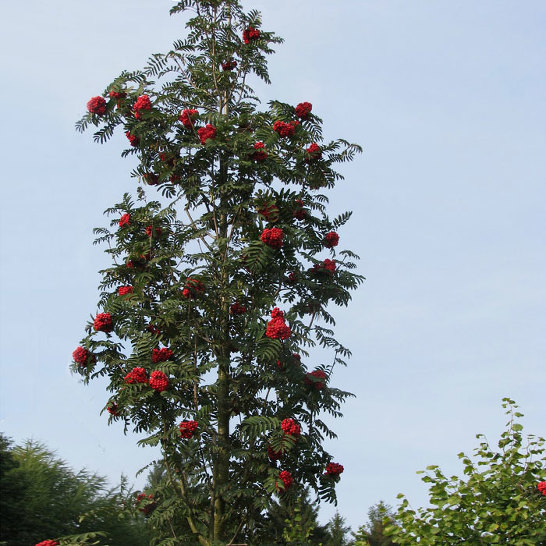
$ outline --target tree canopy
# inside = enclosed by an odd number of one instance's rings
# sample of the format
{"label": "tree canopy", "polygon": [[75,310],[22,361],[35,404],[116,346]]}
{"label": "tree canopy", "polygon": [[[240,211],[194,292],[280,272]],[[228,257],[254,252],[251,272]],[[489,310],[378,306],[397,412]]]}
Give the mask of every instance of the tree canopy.
{"label": "tree canopy", "polygon": [[513,546],[534,546],[546,544],[546,458],[544,439],[530,435],[523,437],[523,425],[518,421],[524,415],[517,410],[516,402],[504,397],[503,404],[509,419],[495,450],[483,435],[478,433],[479,445],[475,450],[473,458],[461,452],[457,455],[464,465],[464,477],[447,477],[437,465],[428,466],[422,481],[430,485],[429,496],[431,507],[413,510],[404,495],[398,495],[403,500],[396,515],[397,525],[391,525],[386,529],[396,544],[446,545],[465,544],[485,545],[498,544],[509,544]]}
{"label": "tree canopy", "polygon": [[[0,529],[0,540],[6,542],[8,546],[25,546],[70,535],[80,535],[83,539],[87,533],[97,545],[126,546],[129,542],[136,546],[148,546],[150,538],[143,519],[139,517],[134,506],[135,497],[123,478],[118,487],[109,488],[105,478],[86,470],[74,471],[62,460],[40,443],[30,440],[19,446],[13,446],[7,438],[0,436],[0,503],[2,518]],[[72,543],[67,539],[63,544]]]}

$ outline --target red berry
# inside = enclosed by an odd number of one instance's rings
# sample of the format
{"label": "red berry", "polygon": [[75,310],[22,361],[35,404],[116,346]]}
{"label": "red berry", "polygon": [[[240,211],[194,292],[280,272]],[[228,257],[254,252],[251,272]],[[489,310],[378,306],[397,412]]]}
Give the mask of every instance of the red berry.
{"label": "red berry", "polygon": [[190,299],[194,299],[200,295],[204,292],[204,287],[203,283],[199,280],[194,278],[187,278],[184,288],[182,292],[183,297]]}
{"label": "red berry", "polygon": [[94,321],[94,327],[95,331],[100,331],[108,333],[112,331],[113,329],[112,319],[110,313],[98,313]]}
{"label": "red berry", "polygon": [[312,378],[325,380],[327,374],[322,370],[318,369],[306,374],[305,383],[310,386],[314,385],[314,389],[320,390],[324,388],[324,381],[317,381]]}
{"label": "red berry", "polygon": [[125,134],[129,141],[131,145],[131,146],[136,147],[139,145],[140,140],[138,136],[132,135],[128,130]]}
{"label": "red berry", "polygon": [[281,121],[275,121],[273,126],[273,130],[278,133],[279,136],[283,138],[286,137],[290,137],[294,136],[296,126],[300,123],[292,121],[288,123]]}
{"label": "red berry", "polygon": [[179,424],[180,436],[186,439],[192,438],[198,426],[198,422],[191,420],[189,421],[183,421]]}
{"label": "red berry", "polygon": [[301,429],[300,425],[296,423],[292,418],[288,418],[283,420],[281,424],[281,428],[285,434],[290,436],[297,437],[301,434]]}
{"label": "red berry", "polygon": [[125,226],[126,225],[130,225],[130,214],[128,213],[126,213],[122,215],[119,221],[119,226],[120,228]]}
{"label": "red berry", "polygon": [[275,249],[280,249],[283,245],[283,230],[280,228],[273,227],[275,228],[266,228],[262,233],[260,238],[263,243]]}
{"label": "red berry", "polygon": [[194,122],[198,116],[198,110],[194,109],[184,109],[179,116],[179,120],[181,121],[183,126],[187,129],[192,129],[194,126]]}
{"label": "red berry", "polygon": [[249,27],[243,31],[243,40],[245,44],[249,44],[252,41],[258,40],[260,36],[260,31],[256,29],[253,27]]}
{"label": "red berry", "polygon": [[322,151],[320,147],[315,143],[312,143],[306,150],[308,157],[305,159],[308,161],[314,161],[318,160],[322,158]]}
{"label": "red berry", "polygon": [[79,346],[73,351],[72,356],[74,361],[81,366],[85,366],[90,363],[95,361],[95,358],[90,351],[80,346]]}
{"label": "red berry", "polygon": [[201,127],[197,132],[201,142],[201,144],[205,144],[207,140],[212,139],[213,141],[216,137],[216,127],[212,126],[211,124],[207,124],[205,127]]}
{"label": "red berry", "polygon": [[276,486],[277,490],[281,490],[284,491],[288,489],[293,483],[293,479],[291,473],[287,471],[281,471],[279,475],[280,480],[283,482],[283,486],[280,486],[279,482],[276,482]]}
{"label": "red berry", "polygon": [[151,101],[147,95],[140,95],[137,99],[134,105],[135,119],[141,119],[142,115],[142,110],[151,110]]}
{"label": "red berry", "polygon": [[312,104],[308,102],[304,102],[298,104],[295,109],[296,116],[300,118],[301,119],[308,119],[310,113],[312,109]]}
{"label": "red berry", "polygon": [[136,367],[124,377],[125,384],[131,384],[142,383],[140,384],[148,383],[148,378],[145,369],[141,367]]}
{"label": "red berry", "polygon": [[337,246],[339,242],[339,236],[336,232],[332,231],[325,235],[324,242],[325,243],[323,243],[325,247],[330,248]]}
{"label": "red berry", "polygon": [[159,349],[154,348],[152,351],[152,360],[155,364],[156,363],[167,361],[172,359],[173,357],[173,351],[167,348],[163,348]]}
{"label": "red berry", "polygon": [[266,331],[266,336],[272,339],[282,339],[280,340],[288,339],[291,335],[291,331],[289,327],[285,324],[284,319],[284,314],[277,307],[273,309],[271,315],[271,319],[268,323]]}
{"label": "red berry", "polygon": [[106,100],[101,96],[97,96],[90,99],[87,104],[87,109],[90,113],[95,114],[101,116],[105,114],[106,110]]}
{"label": "red berry", "polygon": [[343,466],[337,463],[330,463],[326,466],[326,470],[325,475],[332,477],[337,477],[343,472],[344,468]]}
{"label": "red berry", "polygon": [[156,391],[161,392],[167,389],[169,384],[168,378],[164,372],[157,370],[151,373],[149,381],[149,385]]}
{"label": "red berry", "polygon": [[230,306],[230,310],[229,311],[231,315],[238,315],[245,314],[247,310],[245,306],[240,304],[237,301]]}
{"label": "red berry", "polygon": [[223,70],[226,71],[230,71],[237,67],[237,61],[233,60],[232,60],[224,62],[224,63],[221,64]]}

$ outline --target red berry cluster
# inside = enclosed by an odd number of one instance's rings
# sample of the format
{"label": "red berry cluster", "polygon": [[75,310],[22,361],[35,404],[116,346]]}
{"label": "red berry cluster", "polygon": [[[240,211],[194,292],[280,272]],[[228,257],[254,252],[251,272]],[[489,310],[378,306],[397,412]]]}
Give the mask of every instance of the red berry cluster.
{"label": "red berry cluster", "polygon": [[173,351],[167,348],[163,348],[159,349],[154,348],[152,351],[152,359],[153,363],[157,363],[167,361],[172,359],[173,357]]}
{"label": "red berry cluster", "polygon": [[294,136],[296,127],[300,122],[294,121],[288,123],[281,121],[275,121],[273,126],[273,130],[278,133],[280,137],[290,137]]}
{"label": "red berry cluster", "polygon": [[245,314],[247,310],[245,306],[238,303],[239,302],[234,302],[230,307],[229,311],[231,315],[238,315]]}
{"label": "red berry cluster", "polygon": [[135,119],[141,119],[142,115],[142,110],[151,110],[151,101],[147,95],[142,95],[137,98],[133,108],[135,113]]}
{"label": "red berry cluster", "polygon": [[188,420],[190,421],[183,421],[179,424],[180,436],[186,439],[192,438],[198,426],[198,421]]}
{"label": "red berry cluster", "polygon": [[298,437],[301,433],[301,429],[300,425],[290,418],[286,418],[281,423],[281,427],[282,431],[286,434],[294,437]]}
{"label": "red berry cluster", "polygon": [[126,267],[131,268],[144,269],[146,265],[146,262],[150,260],[152,256],[149,252],[145,254],[142,254],[138,257],[133,257],[133,259],[128,260],[126,264]]}
{"label": "red berry cluster", "polygon": [[325,259],[322,264],[315,264],[313,267],[312,272],[317,273],[326,273],[331,275],[335,272],[336,268],[336,264],[334,260],[326,259]]}
{"label": "red berry cluster", "polygon": [[296,207],[293,211],[293,217],[297,219],[298,220],[304,220],[307,214],[306,210],[302,207],[304,206],[303,200],[299,199],[297,200],[296,201]]}
{"label": "red berry cluster", "polygon": [[283,452],[282,449],[278,451],[274,450],[270,445],[268,445],[267,450],[267,454],[270,460],[274,461],[279,460],[282,456]]}
{"label": "red berry cluster", "polygon": [[160,151],[159,156],[160,161],[164,162],[168,164],[172,167],[174,167],[176,163],[176,157],[166,152],[161,152]]}
{"label": "red berry cluster", "polygon": [[293,478],[290,472],[286,471],[281,471],[279,475],[280,480],[283,482],[283,486],[280,486],[279,482],[276,482],[276,486],[277,490],[281,490],[282,489],[284,491],[290,487],[293,483]]}
{"label": "red berry cluster", "polygon": [[127,94],[126,92],[122,92],[111,91],[110,90],[109,95],[111,98],[114,98],[119,101],[120,100],[126,98]]}
{"label": "red berry cluster", "polygon": [[539,491],[542,495],[546,496],[546,481],[542,481],[537,484],[537,487]]}
{"label": "red berry cluster", "polygon": [[183,126],[188,129],[192,129],[194,125],[194,122],[198,116],[198,110],[194,109],[184,109],[179,116],[179,121],[181,121]]}
{"label": "red berry cluster", "polygon": [[41,542],[36,544],[35,546],[58,546],[59,544],[59,543],[53,540],[45,540]]}
{"label": "red berry cluster", "polygon": [[111,415],[115,417],[119,416],[119,409],[117,404],[115,403],[113,403],[108,406],[107,405],[107,410]]}
{"label": "red berry cluster", "polygon": [[268,155],[266,151],[265,150],[265,146],[263,142],[257,142],[253,145],[255,150],[252,154],[251,157],[254,161],[261,162],[265,161],[267,159]]}
{"label": "red berry cluster", "polygon": [[119,221],[119,227],[121,228],[125,226],[126,225],[130,225],[130,214],[128,213],[126,213],[122,215]]}
{"label": "red berry cluster", "polygon": [[182,292],[183,297],[190,299],[195,299],[196,297],[204,292],[204,287],[203,283],[199,280],[194,278],[187,278],[184,288]]}
{"label": "red berry cluster", "polygon": [[169,384],[168,377],[162,371],[156,370],[151,373],[149,381],[149,384],[151,388],[159,392],[161,392],[167,389]]}
{"label": "red berry cluster", "polygon": [[324,381],[317,381],[311,378],[324,380],[326,377],[326,373],[322,370],[318,369],[306,374],[305,381],[306,385],[314,385],[314,389],[320,390],[324,388]]}
{"label": "red berry cluster", "polygon": [[114,91],[110,91],[109,94],[110,97],[116,100],[116,107],[119,109],[123,104],[124,99],[127,97],[127,93],[123,91],[118,92]]}
{"label": "red berry cluster", "polygon": [[148,185],[153,186],[157,185],[159,182],[159,177],[156,173],[150,172],[143,174],[143,176],[145,181]]}
{"label": "red berry cluster", "polygon": [[85,366],[95,360],[95,358],[90,351],[80,346],[79,346],[73,351],[72,356],[74,361],[81,366]]}
{"label": "red berry cluster", "polygon": [[236,68],[238,63],[234,60],[232,58],[232,60],[224,62],[221,66],[224,71],[230,71]]}
{"label": "red berry cluster", "polygon": [[297,282],[298,278],[298,276],[296,272],[291,272],[287,277],[287,282],[290,284],[294,284]]}
{"label": "red berry cluster", "polygon": [[318,160],[322,158],[322,151],[320,147],[319,147],[317,143],[312,143],[306,150],[308,157],[305,159],[308,161],[314,161]]}
{"label": "red berry cluster", "polygon": [[129,141],[131,145],[131,146],[136,147],[138,146],[140,141],[139,137],[132,134],[128,131],[125,134]]}
{"label": "red berry cluster", "polygon": [[335,272],[336,268],[336,264],[334,260],[326,259],[325,259],[323,263],[323,268],[327,271],[332,274]]}
{"label": "red berry cluster", "polygon": [[280,249],[283,245],[283,230],[280,228],[273,227],[275,228],[265,228],[260,237],[261,241],[265,244],[275,249]]}
{"label": "red berry cluster", "polygon": [[279,339],[283,340],[288,339],[291,335],[291,331],[289,327],[285,324],[284,319],[284,313],[280,311],[278,307],[275,307],[271,314],[271,319],[268,323],[266,331],[266,336],[272,339]]}
{"label": "red berry cluster", "polygon": [[162,232],[162,229],[158,227],[154,228],[153,227],[152,225],[148,225],[146,229],[146,233],[148,237],[152,237],[154,234],[156,238],[161,236]]}
{"label": "red berry cluster", "polygon": [[243,31],[243,40],[246,45],[252,41],[258,40],[260,36],[260,31],[256,29],[253,27],[249,27]]}
{"label": "red berry cluster", "polygon": [[122,286],[118,288],[118,295],[122,296],[130,294],[133,294],[133,287],[129,285],[127,286]]}
{"label": "red berry cluster", "polygon": [[[151,509],[155,508],[154,495],[152,494],[147,495],[143,493],[137,495],[135,502],[137,506],[139,511],[145,513],[143,514],[147,514]],[[148,501],[143,507],[142,504],[143,501]]]}
{"label": "red berry cluster", "polygon": [[216,137],[216,127],[215,127],[210,124],[208,124],[204,127],[202,127],[198,129],[198,135],[202,144],[204,145],[208,139],[210,139],[214,140]]}
{"label": "red berry cluster", "polygon": [[343,472],[344,468],[341,464],[335,463],[330,463],[326,466],[326,470],[325,475],[333,477],[337,477]]}
{"label": "red berry cluster", "polygon": [[308,102],[304,102],[298,104],[295,109],[296,116],[303,120],[308,119],[310,113],[312,109],[312,104]]}
{"label": "red berry cluster", "polygon": [[266,206],[257,209],[257,212],[265,218],[268,222],[272,222],[276,221],[279,211],[278,207],[274,204]]}
{"label": "red berry cluster", "polygon": [[113,329],[112,319],[110,313],[98,313],[94,321],[94,327],[95,331],[100,331],[108,333],[112,331]]}
{"label": "red berry cluster", "polygon": [[160,330],[150,323],[150,324],[147,325],[146,329],[150,332],[155,335],[159,335],[161,334]]}
{"label": "red berry cluster", "polygon": [[124,382],[127,384],[134,384],[139,383],[143,384],[148,383],[148,378],[145,369],[141,367],[136,367],[124,377]]}
{"label": "red berry cluster", "polygon": [[[298,365],[301,361],[301,356],[297,353],[292,353],[292,361],[296,360],[298,361]],[[277,368],[281,369],[280,370],[284,369],[284,362],[282,362],[279,360],[277,360]],[[295,364],[295,362],[291,362],[294,364]]]}
{"label": "red berry cluster", "polygon": [[135,501],[135,504],[139,504],[140,502],[146,498],[146,494],[142,493],[139,494],[138,493]]}
{"label": "red berry cluster", "polygon": [[106,100],[101,96],[97,96],[90,99],[87,104],[87,109],[90,113],[95,114],[101,116],[105,114],[106,110]]}
{"label": "red berry cluster", "polygon": [[325,235],[324,242],[324,246],[328,248],[332,248],[338,245],[339,241],[339,236],[336,232],[332,231]]}

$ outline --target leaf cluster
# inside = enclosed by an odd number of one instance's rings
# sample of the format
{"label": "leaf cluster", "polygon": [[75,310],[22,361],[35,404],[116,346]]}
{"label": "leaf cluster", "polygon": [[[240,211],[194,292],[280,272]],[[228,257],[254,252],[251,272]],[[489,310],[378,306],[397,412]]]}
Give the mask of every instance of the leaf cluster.
{"label": "leaf cluster", "polygon": [[525,438],[522,431],[523,427],[517,420],[523,416],[518,410],[514,401],[504,398],[503,405],[509,418],[506,429],[502,434],[495,450],[482,434],[476,436],[481,442],[474,452],[474,458],[462,453],[458,455],[464,466],[464,477],[447,477],[436,465],[428,466],[423,481],[429,485],[430,507],[413,510],[404,496],[398,495],[403,500],[395,517],[399,525],[391,525],[387,530],[396,544],[451,545],[464,543],[480,545],[505,544],[524,546],[546,544],[546,499],[537,488],[537,484],[546,479],[546,459],[544,439],[529,435]]}

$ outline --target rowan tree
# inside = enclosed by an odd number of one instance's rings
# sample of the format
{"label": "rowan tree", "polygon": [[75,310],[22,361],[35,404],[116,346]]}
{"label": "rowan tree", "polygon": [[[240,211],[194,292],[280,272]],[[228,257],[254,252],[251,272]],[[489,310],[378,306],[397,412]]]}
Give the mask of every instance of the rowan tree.
{"label": "rowan tree", "polygon": [[[103,271],[98,312],[87,325],[87,334],[74,353],[74,367],[86,381],[106,375],[111,395],[105,405],[112,421],[123,421],[126,428],[147,434],[140,444],[160,446],[169,483],[155,495],[156,508],[150,518],[183,518],[197,542],[208,545],[246,536],[271,503],[272,495],[290,496],[291,485],[310,486],[322,500],[335,502],[335,485],[343,469],[322,446],[324,438],[336,436],[320,417],[325,413],[339,418],[341,402],[349,395],[331,384],[333,366],[345,363],[351,352],[334,338],[331,305],[346,306],[363,277],[354,272],[356,255],[342,246],[338,232],[351,215],[327,216],[328,191],[343,180],[335,165],[352,159],[361,148],[344,140],[323,142],[321,121],[305,98],[296,106],[273,100],[264,111],[248,82],[252,76],[269,83],[266,57],[282,39],[263,28],[258,11],[244,12],[238,0],[182,0],[173,6],[170,13],[187,12],[187,35],[165,54],[153,54],[143,70],[125,71],[87,104],[88,112],[76,126],[81,131],[95,125],[95,141],[105,143],[119,126],[128,138],[128,148],[121,154],[135,159],[136,196],[125,194],[120,202],[106,211],[111,217],[110,227],[95,229],[98,243],[107,243],[113,264]],[[179,544],[176,528],[162,544]]]}

